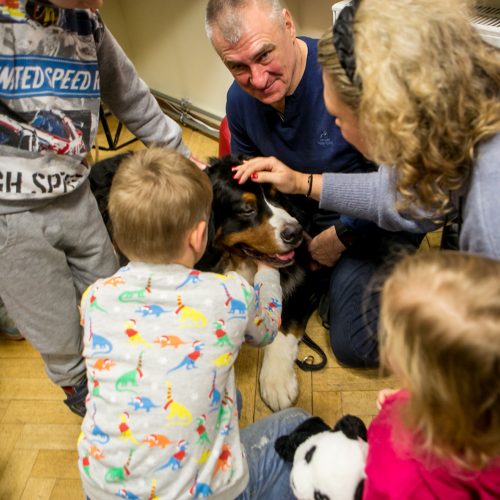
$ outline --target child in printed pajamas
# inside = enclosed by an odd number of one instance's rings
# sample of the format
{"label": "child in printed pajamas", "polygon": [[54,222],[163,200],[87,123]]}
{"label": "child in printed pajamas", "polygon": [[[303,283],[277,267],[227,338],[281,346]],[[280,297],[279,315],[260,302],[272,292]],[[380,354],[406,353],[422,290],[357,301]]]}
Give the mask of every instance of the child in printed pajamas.
{"label": "child in printed pajamas", "polygon": [[[80,471],[86,495],[93,500],[113,499],[117,497],[177,499],[214,495],[218,498],[249,498],[259,491],[259,497],[291,498],[284,466],[273,450],[274,438],[293,428],[308,415],[303,411],[292,409],[255,424],[258,432],[246,431],[247,442],[241,441],[238,418],[234,364],[243,341],[258,347],[271,342],[279,329],[282,297],[278,271],[259,263],[254,288],[235,272],[222,275],[192,269],[205,250],[212,197],[210,178],[190,161],[175,151],[153,148],[129,156],[119,167],[110,192],[109,209],[115,242],[131,262],[109,278],[99,280],[87,290],[82,300],[81,309],[84,332],[84,348],[89,384],[87,409],[78,446]],[[264,463],[268,472],[264,481],[260,472]],[[247,465],[246,449],[252,458]]]}

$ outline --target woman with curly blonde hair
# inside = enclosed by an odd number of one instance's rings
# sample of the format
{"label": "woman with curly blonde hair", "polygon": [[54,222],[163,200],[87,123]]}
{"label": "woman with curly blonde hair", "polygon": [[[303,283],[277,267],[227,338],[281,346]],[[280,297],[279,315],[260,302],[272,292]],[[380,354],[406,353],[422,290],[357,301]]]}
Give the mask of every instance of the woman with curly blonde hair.
{"label": "woman with curly blonde hair", "polygon": [[256,182],[273,182],[282,192],[307,194],[319,200],[322,208],[370,220],[389,230],[425,231],[457,218],[461,225],[459,248],[500,259],[500,213],[496,200],[500,191],[500,51],[484,42],[470,23],[469,0],[355,0],[343,9],[333,29],[323,36],[319,44],[318,56],[323,69],[324,95],[327,108],[335,117],[345,139],[355,146],[367,157],[382,165],[377,172],[366,174],[328,174],[309,176],[293,171],[273,158],[250,160],[235,175],[243,181],[250,177]]}

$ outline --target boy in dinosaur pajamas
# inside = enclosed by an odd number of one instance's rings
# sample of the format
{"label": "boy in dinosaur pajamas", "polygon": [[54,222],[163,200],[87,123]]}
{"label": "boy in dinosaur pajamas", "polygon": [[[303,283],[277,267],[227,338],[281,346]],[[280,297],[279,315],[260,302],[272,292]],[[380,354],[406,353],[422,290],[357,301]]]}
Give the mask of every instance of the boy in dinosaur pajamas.
{"label": "boy in dinosaur pajamas", "polygon": [[[193,492],[209,492],[220,499],[248,498],[267,484],[272,498],[287,498],[279,479],[287,466],[274,452],[275,437],[285,433],[306,418],[305,412],[295,409],[276,414],[261,423],[259,432],[246,431],[247,438],[242,440],[238,423],[234,363],[244,341],[257,347],[274,339],[280,323],[282,295],[278,271],[258,262],[254,289],[237,273],[219,274],[194,271],[193,267],[203,254],[207,243],[207,224],[211,211],[212,193],[209,177],[178,152],[152,148],[134,154],[122,162],[115,176],[109,198],[109,210],[115,242],[131,262],[108,279],[101,279],[89,288],[82,298],[81,311],[84,330],[84,352],[89,378],[101,390],[89,392],[86,415],[78,445],[81,475],[86,495],[93,500],[110,500],[126,494],[126,498],[147,498],[153,486],[158,498],[173,499],[192,498]],[[267,463],[267,482],[259,469]],[[156,310],[160,314],[143,314],[144,310]],[[174,343],[165,341],[166,337],[182,340]]]}

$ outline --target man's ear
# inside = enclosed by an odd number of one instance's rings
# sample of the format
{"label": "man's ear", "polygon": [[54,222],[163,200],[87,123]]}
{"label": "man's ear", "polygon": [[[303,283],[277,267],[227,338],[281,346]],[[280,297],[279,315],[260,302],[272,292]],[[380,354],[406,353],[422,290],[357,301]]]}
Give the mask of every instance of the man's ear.
{"label": "man's ear", "polygon": [[196,255],[201,256],[204,252],[206,244],[206,239],[207,223],[205,220],[201,220],[195,227],[191,232],[189,236],[189,244],[193,249]]}
{"label": "man's ear", "polygon": [[284,8],[282,12],[286,30],[291,34],[294,39],[295,39],[296,35],[296,31],[294,22],[290,12],[289,13],[288,9]]}

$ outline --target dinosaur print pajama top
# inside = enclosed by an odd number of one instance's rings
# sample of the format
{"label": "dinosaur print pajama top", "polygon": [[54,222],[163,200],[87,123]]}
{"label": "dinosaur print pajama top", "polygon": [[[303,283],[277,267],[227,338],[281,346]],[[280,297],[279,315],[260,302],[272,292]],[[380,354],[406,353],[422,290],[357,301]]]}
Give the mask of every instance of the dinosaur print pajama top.
{"label": "dinosaur print pajama top", "polygon": [[147,498],[176,499],[204,497],[213,494],[222,499],[233,499],[244,490],[248,481],[248,470],[239,436],[234,363],[244,341],[258,347],[270,343],[276,335],[280,322],[282,298],[278,271],[269,268],[256,273],[254,287],[235,272],[224,275],[197,271],[177,264],[155,265],[132,262],[108,279],[99,280],[86,291],[81,303],[82,322],[84,326],[84,348],[89,384],[87,411],[78,445],[80,471],[86,495],[93,500]]}

